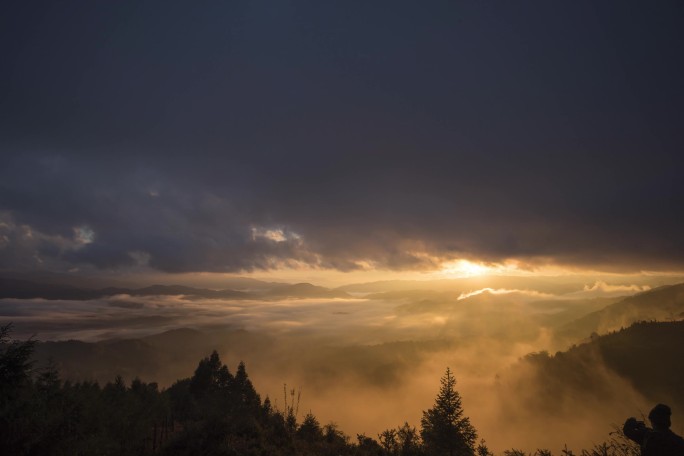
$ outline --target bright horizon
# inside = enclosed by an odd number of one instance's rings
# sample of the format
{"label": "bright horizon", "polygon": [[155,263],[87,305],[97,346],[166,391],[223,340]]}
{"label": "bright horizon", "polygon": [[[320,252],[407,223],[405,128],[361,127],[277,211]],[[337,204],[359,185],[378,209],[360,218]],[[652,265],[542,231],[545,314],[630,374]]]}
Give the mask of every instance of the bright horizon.
{"label": "bright horizon", "polygon": [[680,431],[684,409],[677,359],[684,325],[684,89],[684,10],[680,1],[642,2],[628,0],[412,2],[406,1],[222,1],[209,3],[117,1],[57,2],[6,2],[0,22],[0,329],[11,322],[16,337],[39,340],[35,353],[41,364],[55,358],[64,377],[74,381],[140,377],[165,387],[193,374],[200,360],[216,349],[230,367],[244,360],[260,393],[280,398],[283,383],[303,388],[306,405],[325,423],[335,420],[349,436],[366,431],[370,437],[408,421],[417,427],[447,366],[455,373],[467,416],[495,451],[573,445],[574,452],[610,438],[611,426],[660,402],[671,403]]}
{"label": "bright horizon", "polygon": [[[529,269],[519,269],[514,262],[498,264],[460,260],[447,262],[442,269],[430,271],[408,271],[368,270],[345,272],[307,268],[289,268],[261,271],[242,272],[225,274],[219,273],[196,273],[162,274],[150,271],[136,275],[136,281],[141,283],[192,284],[216,289],[221,287],[222,278],[228,280],[241,277],[270,282],[305,283],[332,288],[348,285],[384,281],[413,281],[422,282],[480,278],[484,284],[491,277],[550,278],[574,278],[586,280],[588,285],[598,281],[613,281],[626,284],[635,279],[641,282],[647,282],[651,279],[671,278],[672,281],[684,280],[684,271],[661,271],[611,272],[551,266]],[[132,277],[127,275],[111,274],[98,277],[125,278]]]}

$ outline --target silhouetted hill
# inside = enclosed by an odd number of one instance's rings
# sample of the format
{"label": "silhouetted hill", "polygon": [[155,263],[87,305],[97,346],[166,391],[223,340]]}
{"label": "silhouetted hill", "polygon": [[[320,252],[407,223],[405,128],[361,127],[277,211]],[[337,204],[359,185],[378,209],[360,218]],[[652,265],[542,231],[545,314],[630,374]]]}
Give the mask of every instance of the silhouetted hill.
{"label": "silhouetted hill", "polygon": [[557,338],[572,342],[587,338],[595,332],[600,334],[626,327],[638,321],[651,320],[659,320],[668,321],[684,319],[684,284],[665,286],[624,298],[600,310],[588,314],[559,328],[557,332]]}
{"label": "silhouetted hill", "polygon": [[[62,285],[40,283],[16,279],[0,278],[0,298],[11,298],[24,299],[41,298],[51,300],[88,300],[117,295],[144,296],[162,296],[183,295],[190,299],[272,299],[295,298],[352,298],[347,292],[313,285],[309,283],[286,284],[274,283],[269,285],[273,288],[248,291],[239,291],[231,289],[215,290],[179,285],[155,285],[139,288],[108,287],[99,289],[86,289]],[[264,286],[267,282],[258,282]]]}
{"label": "silhouetted hill", "polygon": [[606,335],[594,340],[591,344],[577,347],[570,353],[579,357],[586,356],[586,352],[593,349],[598,350],[608,367],[623,377],[629,379],[639,391],[654,400],[669,401],[684,410],[684,369],[681,364],[684,359],[684,321],[677,322],[639,322],[624,330]]}
{"label": "silhouetted hill", "polygon": [[248,292],[267,290],[285,284],[281,282],[274,282],[261,280],[247,277],[233,276],[228,277],[222,274],[215,276],[211,274],[209,275],[196,275],[186,278],[178,276],[157,275],[146,283],[157,283],[167,285],[184,285],[198,288],[217,289],[229,289]]}
{"label": "silhouetted hill", "polygon": [[20,280],[36,283],[88,289],[97,289],[109,287],[135,287],[136,282],[119,277],[85,275],[77,273],[61,273],[46,271],[26,271],[0,270],[0,277],[7,279]]}
{"label": "silhouetted hill", "polygon": [[70,300],[83,300],[94,299],[105,295],[100,290],[96,290],[80,288],[64,285],[45,283],[39,283],[17,279],[0,278],[0,299],[5,298],[27,299],[36,298]]}
{"label": "silhouetted hill", "polygon": [[[69,287],[90,289],[117,288],[133,289],[142,287],[147,283],[157,283],[165,285],[183,285],[198,288],[203,288],[216,290],[223,289],[229,289],[241,291],[262,291],[286,284],[281,282],[271,282],[247,277],[218,275],[193,275],[189,277],[177,276],[169,276],[162,274],[134,276],[98,275],[84,275],[80,273],[59,273],[47,271],[28,271],[0,270],[0,277],[7,279],[20,280],[34,283],[56,285]],[[175,280],[170,284],[169,280]]]}
{"label": "silhouetted hill", "polygon": [[558,406],[560,398],[570,398],[579,403],[626,401],[625,385],[629,385],[653,403],[662,402],[684,412],[684,370],[681,363],[684,358],[684,321],[672,322],[638,322],[628,328],[601,336],[595,336],[588,342],[552,356],[545,352],[530,354],[501,377],[513,390],[521,392],[527,390],[535,393],[525,400],[531,410],[540,410],[547,412]]}
{"label": "silhouetted hill", "polygon": [[124,294],[135,296],[174,295],[183,295],[216,299],[243,299],[249,296],[245,293],[233,290],[211,290],[175,285],[154,285],[137,289],[114,287],[110,287],[99,289],[86,289],[62,285],[38,283],[23,280],[0,278],[0,298],[15,298],[22,299],[41,298],[51,300],[86,300]]}

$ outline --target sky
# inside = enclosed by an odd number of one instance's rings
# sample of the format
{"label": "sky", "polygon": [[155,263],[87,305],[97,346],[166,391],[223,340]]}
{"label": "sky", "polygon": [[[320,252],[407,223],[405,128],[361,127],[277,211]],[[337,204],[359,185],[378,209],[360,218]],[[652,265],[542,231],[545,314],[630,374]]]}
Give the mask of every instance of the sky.
{"label": "sky", "polygon": [[553,2],[260,1],[154,2],[88,0],[68,2],[39,1],[5,3],[0,14],[0,270],[117,274],[221,273],[295,277],[317,271],[340,275],[475,272],[479,266],[505,270],[567,269],[621,273],[684,271],[684,181],[681,177],[684,145],[684,6],[681,2],[591,1]]}

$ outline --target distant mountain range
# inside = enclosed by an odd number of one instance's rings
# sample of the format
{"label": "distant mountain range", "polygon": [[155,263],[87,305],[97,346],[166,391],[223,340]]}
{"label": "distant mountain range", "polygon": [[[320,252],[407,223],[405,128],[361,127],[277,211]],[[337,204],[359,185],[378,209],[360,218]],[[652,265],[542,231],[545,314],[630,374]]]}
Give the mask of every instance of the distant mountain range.
{"label": "distant mountain range", "polygon": [[[669,285],[684,281],[684,277],[666,276],[658,277],[650,276],[622,278],[582,275],[554,276],[487,275],[481,276],[427,280],[390,280],[350,284],[336,288],[351,293],[371,293],[421,291],[462,292],[474,291],[483,288],[533,290],[543,293],[562,295],[580,293],[587,297],[588,290],[598,282],[608,285],[624,285],[627,280],[631,286],[648,286],[653,287]],[[630,290],[624,290],[623,295],[631,294]]]}
{"label": "distant mountain range", "polygon": [[242,291],[230,289],[216,290],[178,285],[155,285],[139,288],[110,287],[94,289],[51,283],[42,283],[18,279],[0,278],[0,299],[5,298],[27,299],[38,298],[50,300],[88,300],[117,295],[144,296],[156,296],[183,295],[190,298],[217,299],[259,299],[263,300],[272,299],[299,298],[352,298],[347,292],[313,285],[308,283],[288,284],[272,283],[268,289],[249,291]]}

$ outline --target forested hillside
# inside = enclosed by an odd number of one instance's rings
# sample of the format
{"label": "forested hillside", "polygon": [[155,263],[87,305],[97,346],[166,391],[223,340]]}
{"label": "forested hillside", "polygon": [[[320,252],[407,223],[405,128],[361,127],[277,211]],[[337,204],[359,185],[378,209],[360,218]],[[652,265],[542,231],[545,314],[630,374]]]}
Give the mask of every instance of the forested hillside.
{"label": "forested hillside", "polygon": [[531,353],[499,374],[492,401],[501,419],[497,426],[505,431],[524,426],[528,434],[514,431],[505,435],[508,446],[522,446],[528,448],[535,443],[547,447],[558,441],[565,441],[572,445],[580,435],[586,441],[597,443],[608,438],[610,434],[621,427],[627,417],[634,416],[647,422],[646,416],[655,404],[664,403],[672,407],[672,431],[681,435],[684,428],[684,373],[681,362],[684,357],[684,322],[639,322],[627,328],[601,336],[595,335],[587,342],[553,354],[546,352]]}
{"label": "forested hillside", "polygon": [[[96,382],[62,381],[55,366],[38,366],[31,360],[35,342],[11,340],[11,325],[0,328],[0,446],[11,455],[200,455],[415,455],[467,455],[490,456],[490,452],[463,410],[454,375],[447,369],[433,407],[423,412],[419,430],[407,423],[373,436],[359,434],[352,440],[332,423],[322,425],[312,412],[300,413],[298,393],[284,386],[282,402],[261,398],[254,388],[242,361],[232,373],[215,352],[200,360],[192,376],[178,381],[161,391],[156,383],[146,383],[136,379],[128,384],[119,376],[102,386]],[[605,337],[599,346],[608,353],[623,345],[638,343],[648,325],[636,325],[632,331]],[[550,375],[566,368],[562,360],[581,356],[585,348],[577,348],[565,355],[528,357],[527,361],[548,363]],[[634,447],[617,438],[586,453],[590,455],[632,455]],[[666,327],[675,333],[662,336],[681,337],[681,328],[670,325]],[[521,455],[518,450],[509,450],[506,455]],[[538,455],[549,455],[549,450],[538,450]],[[622,366],[619,356],[615,356],[617,366]],[[634,340],[626,336],[636,333]]]}
{"label": "forested hillside", "polygon": [[639,392],[654,402],[668,402],[677,410],[684,410],[684,370],[680,362],[684,357],[684,321],[664,322],[637,322],[630,327],[601,336],[595,335],[590,342],[572,347],[566,352],[559,352],[552,356],[546,352],[530,354],[515,369],[521,370],[533,365],[536,381],[540,386],[538,393],[539,402],[547,404],[553,403],[552,398],[570,395],[599,399],[617,393],[613,385],[602,381],[601,372],[606,369],[628,382]]}

